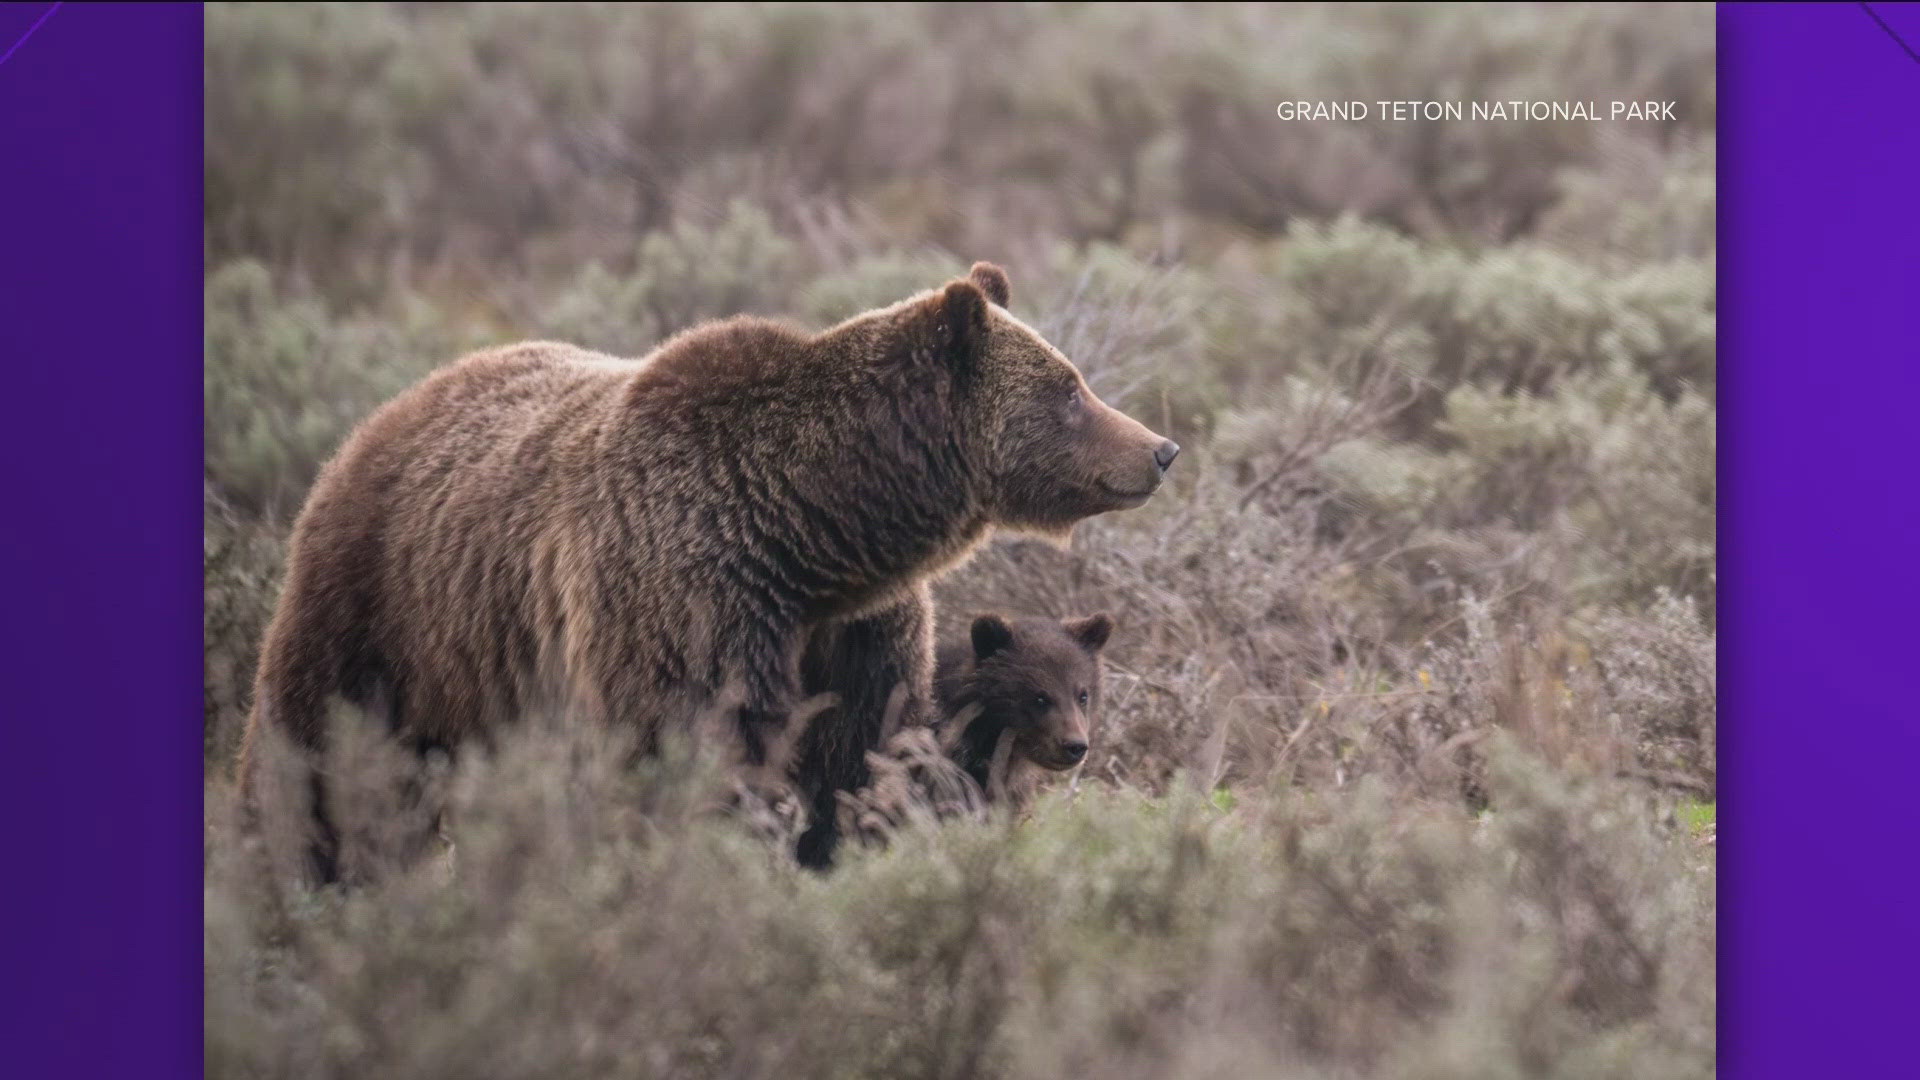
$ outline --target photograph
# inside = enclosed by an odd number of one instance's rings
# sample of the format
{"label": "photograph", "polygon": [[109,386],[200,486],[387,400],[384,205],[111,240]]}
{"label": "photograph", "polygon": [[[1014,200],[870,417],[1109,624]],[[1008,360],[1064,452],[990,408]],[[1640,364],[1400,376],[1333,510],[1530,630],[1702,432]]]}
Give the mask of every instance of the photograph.
{"label": "photograph", "polygon": [[209,3],[203,16],[202,926],[204,1075],[211,1078],[1098,1078],[1102,1080],[1704,1080],[1718,1074],[1718,69],[1715,6],[1695,3],[545,3]]}

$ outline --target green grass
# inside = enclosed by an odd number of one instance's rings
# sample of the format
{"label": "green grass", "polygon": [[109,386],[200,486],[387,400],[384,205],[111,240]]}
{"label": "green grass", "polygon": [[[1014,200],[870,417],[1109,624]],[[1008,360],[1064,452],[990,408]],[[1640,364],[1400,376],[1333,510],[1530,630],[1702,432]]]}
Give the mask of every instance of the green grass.
{"label": "green grass", "polygon": [[1677,813],[1682,823],[1691,835],[1699,836],[1712,831],[1716,826],[1716,803],[1710,802],[1687,801],[1680,804]]}

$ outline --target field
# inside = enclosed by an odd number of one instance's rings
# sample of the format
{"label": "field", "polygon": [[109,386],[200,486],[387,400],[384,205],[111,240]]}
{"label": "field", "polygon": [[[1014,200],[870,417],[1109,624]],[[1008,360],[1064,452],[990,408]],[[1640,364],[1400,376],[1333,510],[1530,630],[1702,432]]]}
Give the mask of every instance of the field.
{"label": "field", "polygon": [[[206,15],[206,1043],[209,1076],[1454,1077],[1708,1077],[1715,1068],[1715,184],[1713,16],[1706,6],[511,5],[212,6]],[[715,811],[718,772],[698,746],[627,769],[617,736],[544,721],[432,778],[449,806],[449,848],[350,891],[298,892],[262,876],[232,828],[230,770],[289,523],[318,468],[361,415],[438,364],[480,345],[549,337],[631,356],[697,320],[750,310],[820,325],[948,280],[977,258],[1008,268],[1016,312],[1073,357],[1101,395],[1186,446],[1166,488],[1142,509],[1086,522],[1068,550],[1005,539],[940,583],[942,622],[957,633],[973,611],[1115,615],[1105,709],[1088,759],[1022,815],[915,825],[821,877],[798,870],[758,823]],[[1671,99],[1675,120],[1391,123],[1277,120],[1277,101]],[[394,822],[369,780],[353,829],[378,858]],[[389,775],[388,747],[346,740],[360,777]]]}

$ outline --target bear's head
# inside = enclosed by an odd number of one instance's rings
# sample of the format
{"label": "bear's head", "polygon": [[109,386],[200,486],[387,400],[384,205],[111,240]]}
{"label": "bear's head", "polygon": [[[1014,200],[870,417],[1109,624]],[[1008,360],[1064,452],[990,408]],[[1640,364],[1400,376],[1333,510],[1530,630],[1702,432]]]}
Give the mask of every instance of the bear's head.
{"label": "bear's head", "polygon": [[1006,310],[1010,283],[1001,268],[982,262],[938,292],[909,301],[909,313],[934,333],[920,337],[952,379],[953,401],[968,436],[970,463],[979,483],[981,503],[992,524],[1063,540],[1077,521],[1100,513],[1140,506],[1156,491],[1180,447],[1097,398],[1074,365],[1057,349]]}
{"label": "bear's head", "polygon": [[971,627],[972,661],[964,677],[966,702],[978,707],[961,738],[973,757],[990,756],[1003,733],[1013,734],[1012,756],[1050,770],[1066,770],[1082,762],[1088,750],[1091,727],[1101,700],[1101,651],[1112,632],[1112,619],[1103,613],[1062,620],[1039,618],[1010,619],[992,614],[977,616]]}

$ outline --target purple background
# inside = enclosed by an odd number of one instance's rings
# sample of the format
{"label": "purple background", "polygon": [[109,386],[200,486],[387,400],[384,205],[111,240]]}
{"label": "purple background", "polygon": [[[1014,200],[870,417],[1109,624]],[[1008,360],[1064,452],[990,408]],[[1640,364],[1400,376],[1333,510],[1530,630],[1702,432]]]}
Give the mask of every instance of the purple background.
{"label": "purple background", "polygon": [[[200,460],[201,25],[198,6],[102,7],[66,3],[0,66],[0,545],[0,829],[0,1075],[15,1077],[168,1077],[200,1074],[200,771],[198,503]],[[0,7],[1,53],[50,5]]]}
{"label": "purple background", "polygon": [[[1721,699],[1720,922],[1721,1063],[1724,1076],[1915,1076],[1912,1042],[1920,967],[1920,832],[1912,799],[1920,758],[1920,266],[1920,66],[1855,4],[1720,10]],[[1920,8],[1873,5],[1909,44],[1920,48]]]}
{"label": "purple background", "polygon": [[[5,672],[0,820],[8,829],[0,892],[0,1073],[24,1076],[188,1076],[200,1074],[199,701],[191,692],[200,644],[195,478],[200,468],[200,16],[196,6],[63,7],[0,66],[0,480],[0,654]],[[1735,8],[1721,10],[1722,596],[1722,1068],[1731,1077],[1905,1074],[1920,938],[1914,904],[1920,833],[1905,795],[1920,764],[1920,687],[1914,685],[1920,517],[1920,66],[1855,6]],[[46,10],[29,3],[0,9],[0,53]],[[1920,47],[1920,8],[1875,7],[1906,40]]]}

